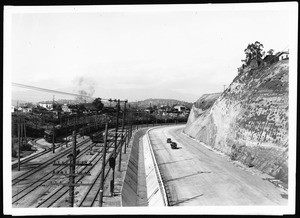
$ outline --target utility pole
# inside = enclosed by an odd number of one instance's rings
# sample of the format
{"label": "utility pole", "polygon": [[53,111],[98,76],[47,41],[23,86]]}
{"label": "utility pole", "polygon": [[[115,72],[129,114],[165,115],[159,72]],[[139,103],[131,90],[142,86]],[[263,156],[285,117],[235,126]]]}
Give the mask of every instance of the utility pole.
{"label": "utility pole", "polygon": [[[127,99],[124,103],[123,120],[122,118],[122,138],[123,136],[124,129],[126,114],[126,107]],[[124,147],[124,155],[126,152],[126,144]],[[123,139],[122,141],[121,147],[121,151],[122,153],[122,149]],[[120,154],[120,158],[121,160],[121,156]]]}
{"label": "utility pole", "polygon": [[132,125],[133,113],[131,109],[130,111],[130,104],[129,106],[129,112],[128,123],[129,121],[128,125],[127,140],[127,148],[129,146],[130,134],[130,133],[132,130]]}
{"label": "utility pole", "polygon": [[53,121],[52,119],[53,125],[53,130],[52,139],[52,143],[53,153],[55,153],[55,133],[54,118],[54,96],[56,95],[53,95],[53,103],[52,107],[53,111],[52,110],[52,115]]}
{"label": "utility pole", "polygon": [[21,141],[20,139],[22,148],[23,146],[23,120],[21,120],[20,127],[20,132],[21,138],[20,136]]}
{"label": "utility pole", "polygon": [[103,193],[105,172],[105,168],[106,154],[107,144],[108,128],[108,124],[106,120],[105,128],[104,145],[103,152],[102,163],[102,167],[101,171],[102,169],[100,184],[99,202],[99,207],[102,207],[103,203]]}
{"label": "utility pole", "polygon": [[[120,173],[121,170],[121,160],[122,156],[121,158],[122,154],[122,148],[124,136],[122,131],[121,136],[121,140],[120,147],[119,151],[120,149],[119,154],[119,166],[118,169]],[[127,147],[125,146],[124,146],[125,148]]]}
{"label": "utility pole", "polygon": [[72,136],[73,137],[72,142],[72,153],[71,153],[67,156],[69,159],[69,161],[61,162],[54,162],[53,166],[69,166],[69,173],[66,173],[62,171],[54,171],[53,174],[56,175],[63,175],[69,177],[69,182],[67,183],[62,183],[52,182],[52,184],[57,185],[69,186],[69,199],[70,207],[74,207],[74,188],[75,186],[86,185],[91,185],[89,184],[76,183],[75,181],[75,176],[80,176],[91,175],[90,172],[85,172],[79,173],[81,172],[75,172],[75,167],[78,166],[89,166],[93,165],[91,163],[83,162],[76,162],[76,157],[80,152],[80,150],[76,150],[76,134],[74,130]]}
{"label": "utility pole", "polygon": [[65,119],[66,128],[65,126],[66,134],[66,139],[65,137],[66,143],[66,148],[68,144],[68,128],[67,119]]}
{"label": "utility pole", "polygon": [[[118,134],[119,117],[120,103],[120,99],[118,99],[117,102],[117,117],[116,121],[115,136],[115,141],[114,145],[115,144],[112,157],[111,158],[111,162],[114,163],[115,163],[116,155],[117,144]],[[113,196],[114,188],[114,176],[115,168],[115,164],[112,164],[113,168],[112,166],[112,179],[110,183],[110,188],[111,196]]]}
{"label": "utility pole", "polygon": [[26,130],[26,122],[25,119],[23,125],[24,129],[25,143],[25,145],[27,145],[27,141]]}
{"label": "utility pole", "polygon": [[17,125],[18,137],[18,171],[20,171],[20,143],[21,145],[20,138],[20,119],[18,123],[17,121]]}

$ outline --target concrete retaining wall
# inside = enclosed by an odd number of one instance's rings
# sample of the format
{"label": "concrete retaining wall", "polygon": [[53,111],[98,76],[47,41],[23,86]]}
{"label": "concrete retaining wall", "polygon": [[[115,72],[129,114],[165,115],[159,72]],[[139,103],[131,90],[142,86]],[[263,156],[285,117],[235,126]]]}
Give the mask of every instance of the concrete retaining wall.
{"label": "concrete retaining wall", "polygon": [[149,129],[146,134],[143,138],[145,166],[146,181],[147,191],[147,196],[148,206],[166,206],[168,205],[163,183],[162,180],[159,170],[150,141],[148,134]]}
{"label": "concrete retaining wall", "polygon": [[122,190],[122,206],[137,206],[138,195],[137,191],[138,185],[138,161],[139,155],[138,157],[139,151],[139,139],[146,133],[146,129],[141,129],[134,133],[133,138],[131,142],[131,150],[127,152],[131,152],[130,155],[127,167],[126,173]]}
{"label": "concrete retaining wall", "polygon": [[[138,187],[141,183],[138,179],[142,176],[147,178],[143,178],[146,186],[144,192],[146,192],[145,196],[148,206],[167,206],[167,199],[161,177],[159,171],[152,148],[150,142],[148,134],[146,133],[147,129],[141,129],[134,133],[131,144],[130,156],[128,162],[126,173],[121,193],[122,193],[122,206],[139,206],[139,197],[140,191]],[[143,166],[138,166],[139,160],[139,152],[140,146],[143,146],[141,151],[143,154],[144,160],[142,160],[144,163],[144,169],[138,169]],[[139,146],[139,140],[142,139],[143,144]],[[138,172],[143,171],[143,175],[138,175],[142,173],[140,173]]]}

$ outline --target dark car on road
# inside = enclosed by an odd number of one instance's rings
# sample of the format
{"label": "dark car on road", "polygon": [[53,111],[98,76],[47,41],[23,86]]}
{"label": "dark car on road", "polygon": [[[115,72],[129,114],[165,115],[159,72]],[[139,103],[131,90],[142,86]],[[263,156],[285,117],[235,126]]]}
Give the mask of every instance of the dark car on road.
{"label": "dark car on road", "polygon": [[167,138],[167,143],[171,143],[171,141],[172,143],[171,138]]}
{"label": "dark car on road", "polygon": [[177,143],[173,142],[171,142],[171,147],[172,149],[176,149],[177,147]]}

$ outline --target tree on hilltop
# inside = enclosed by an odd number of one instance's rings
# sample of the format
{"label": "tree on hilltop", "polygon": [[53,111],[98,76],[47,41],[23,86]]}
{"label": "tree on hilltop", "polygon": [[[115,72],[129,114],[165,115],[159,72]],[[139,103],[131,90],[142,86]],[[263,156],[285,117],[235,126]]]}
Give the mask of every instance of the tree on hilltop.
{"label": "tree on hilltop", "polygon": [[269,55],[273,55],[274,54],[274,50],[272,49],[271,49],[267,52]]}
{"label": "tree on hilltop", "polygon": [[257,41],[254,43],[248,44],[247,48],[244,51],[246,55],[246,56],[245,60],[241,60],[246,64],[247,67],[251,62],[252,60],[256,60],[259,64],[260,63],[262,62],[262,58],[264,55],[263,46],[264,45]]}

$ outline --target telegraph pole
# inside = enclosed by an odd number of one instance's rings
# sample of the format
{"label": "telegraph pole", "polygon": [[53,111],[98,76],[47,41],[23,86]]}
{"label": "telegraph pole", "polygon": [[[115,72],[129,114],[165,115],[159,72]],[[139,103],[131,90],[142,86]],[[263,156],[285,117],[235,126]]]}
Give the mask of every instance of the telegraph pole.
{"label": "telegraph pole", "polygon": [[[118,169],[120,173],[121,170],[121,162],[122,150],[123,140],[124,136],[122,131],[121,136],[121,142],[120,147],[119,151],[120,149],[119,154],[119,166]],[[124,146],[125,148],[127,147],[125,146]]]}
{"label": "telegraph pole", "polygon": [[55,133],[54,118],[54,96],[56,95],[53,95],[53,103],[52,107],[53,111],[52,110],[52,115],[53,121],[52,119],[53,125],[53,133],[52,136],[53,134],[52,139],[52,143],[53,153],[55,153]]}
{"label": "telegraph pole", "polygon": [[24,129],[25,143],[25,145],[27,145],[27,141],[26,130],[26,121],[24,119],[24,125],[23,123]]}
{"label": "telegraph pole", "polygon": [[127,147],[129,146],[130,134],[130,133],[132,130],[132,123],[133,113],[131,109],[130,111],[130,105],[129,105],[128,124],[127,140]]}
{"label": "telegraph pole", "polygon": [[65,119],[66,128],[65,126],[66,132],[66,140],[65,138],[66,142],[66,146],[67,148],[68,140],[68,128],[67,119]]}
{"label": "telegraph pole", "polygon": [[74,130],[72,136],[73,137],[72,142],[72,152],[68,155],[69,161],[63,162],[54,162],[54,164],[52,165],[59,166],[69,166],[69,174],[66,173],[61,171],[53,172],[54,175],[63,175],[69,177],[69,182],[67,183],[62,183],[52,182],[52,184],[57,185],[69,186],[69,199],[70,207],[74,207],[74,187],[77,186],[84,185],[88,185],[90,184],[75,183],[75,178],[76,176],[85,175],[90,175],[90,172],[85,172],[81,173],[75,172],[75,167],[78,166],[89,166],[93,165],[91,163],[81,162],[76,162],[76,157],[80,152],[80,150],[76,150],[76,134]]}
{"label": "telegraph pole", "polygon": [[107,144],[108,128],[108,124],[106,120],[105,128],[104,145],[103,152],[102,163],[102,167],[101,171],[102,169],[100,184],[99,202],[99,207],[102,207],[103,203],[103,192],[104,184],[105,168],[106,154]]}
{"label": "telegraph pole", "polygon": [[20,143],[21,145],[20,138],[20,119],[19,122],[17,124],[18,138],[18,171],[20,171]]}
{"label": "telegraph pole", "polygon": [[[127,99],[124,103],[123,119],[122,122],[122,138],[123,136],[124,127],[126,115],[126,107]],[[126,152],[126,145],[125,143],[124,150],[124,155]],[[123,143],[121,145],[121,153],[122,151],[122,145]],[[121,154],[120,156],[120,161],[121,159]],[[123,142],[123,140],[121,141]]]}
{"label": "telegraph pole", "polygon": [[21,143],[22,148],[23,146],[23,139],[24,141],[23,136],[23,120],[21,120],[20,127]]}
{"label": "telegraph pole", "polygon": [[112,164],[113,168],[112,166],[112,179],[110,183],[110,188],[111,196],[113,196],[114,188],[114,179],[115,165],[116,153],[117,145],[118,133],[119,117],[120,103],[120,99],[118,99],[117,102],[117,117],[116,121],[115,136],[115,141],[114,145],[115,144],[112,157],[111,158],[111,162],[115,164]]}

